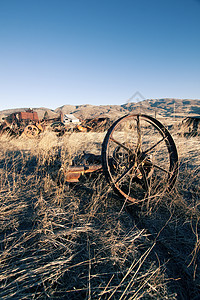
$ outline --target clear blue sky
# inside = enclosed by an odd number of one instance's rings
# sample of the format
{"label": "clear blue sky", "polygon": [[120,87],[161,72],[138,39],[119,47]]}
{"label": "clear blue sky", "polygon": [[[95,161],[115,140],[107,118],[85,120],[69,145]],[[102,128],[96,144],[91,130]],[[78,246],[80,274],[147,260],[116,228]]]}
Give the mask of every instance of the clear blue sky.
{"label": "clear blue sky", "polygon": [[200,99],[200,0],[194,0],[0,0],[0,110],[17,107],[47,107],[52,109],[67,104],[93,104],[97,105],[114,104],[124,104],[137,90],[146,98],[162,98],[166,97]]}

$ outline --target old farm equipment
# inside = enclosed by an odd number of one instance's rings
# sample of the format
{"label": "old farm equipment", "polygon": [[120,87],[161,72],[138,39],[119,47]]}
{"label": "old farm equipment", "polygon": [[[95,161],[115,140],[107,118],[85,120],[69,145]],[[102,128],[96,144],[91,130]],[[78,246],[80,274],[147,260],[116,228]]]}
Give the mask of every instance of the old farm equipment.
{"label": "old farm equipment", "polygon": [[102,117],[90,119],[86,119],[81,121],[72,114],[64,114],[60,112],[59,116],[52,118],[44,118],[40,120],[39,119],[37,112],[32,110],[31,108],[26,111],[22,111],[16,112],[11,114],[5,118],[0,126],[0,133],[6,133],[10,135],[17,136],[21,135],[23,132],[27,137],[32,138],[38,136],[42,132],[48,129],[55,132],[59,136],[61,136],[67,132],[87,132],[91,131],[100,132],[107,130],[110,126],[111,122],[109,118],[105,117]]}
{"label": "old farm equipment", "polygon": [[81,126],[87,129],[84,131],[90,131],[101,132],[106,130],[110,128],[111,122],[110,118],[106,117],[99,117],[91,119],[86,119],[81,122]]}
{"label": "old farm equipment", "polygon": [[11,114],[7,117],[6,117],[1,125],[0,130],[1,133],[7,133],[10,135],[21,135],[23,132],[26,136],[30,137],[34,137],[38,135],[43,129],[42,125],[40,124],[37,112],[34,111],[30,109],[26,111],[24,111],[16,112]]}
{"label": "old farm equipment", "polygon": [[62,113],[57,117],[51,118],[44,118],[40,120],[39,119],[37,112],[32,110],[33,109],[29,109],[26,111],[21,111],[13,113],[6,117],[0,127],[0,132],[2,133],[6,133],[10,135],[18,136],[22,134],[22,133],[26,135],[27,137],[32,138],[36,137],[37,136],[42,132],[48,128],[53,131],[57,133],[59,135],[63,135],[67,130],[68,132],[69,124],[70,123],[66,122],[65,123],[65,119]]}
{"label": "old farm equipment", "polygon": [[72,164],[65,175],[65,179],[68,183],[73,182],[78,182],[82,175],[95,172],[103,172],[107,180],[115,192],[130,202],[135,203],[159,196],[166,192],[168,192],[174,187],[178,172],[178,156],[176,147],[172,137],[167,129],[156,119],[150,116],[140,115],[127,115],[117,120],[108,130],[103,142],[101,155],[97,155],[84,153],[81,162]]}
{"label": "old farm equipment", "polygon": [[70,116],[70,114],[66,115],[64,115],[61,120],[60,120],[53,122],[51,126],[55,132],[56,132],[60,135],[62,135],[66,132],[73,132],[71,131],[80,132],[91,132],[89,131],[96,132],[101,132],[107,130],[110,126],[111,122],[109,118],[107,117],[100,117],[91,119],[87,119],[80,121],[77,119],[75,119],[75,123],[73,119],[71,119],[71,121],[65,119],[65,116]]}

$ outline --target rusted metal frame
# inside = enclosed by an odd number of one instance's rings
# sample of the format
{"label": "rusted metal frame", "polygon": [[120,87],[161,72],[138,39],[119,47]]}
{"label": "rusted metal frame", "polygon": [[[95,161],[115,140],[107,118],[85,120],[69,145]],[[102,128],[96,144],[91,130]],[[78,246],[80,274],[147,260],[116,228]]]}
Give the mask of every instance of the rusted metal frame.
{"label": "rusted metal frame", "polygon": [[69,166],[68,170],[67,170],[65,179],[67,183],[79,182],[80,177],[85,174],[92,173],[98,171],[102,171],[102,164],[97,164],[99,165],[91,165],[73,166]]}

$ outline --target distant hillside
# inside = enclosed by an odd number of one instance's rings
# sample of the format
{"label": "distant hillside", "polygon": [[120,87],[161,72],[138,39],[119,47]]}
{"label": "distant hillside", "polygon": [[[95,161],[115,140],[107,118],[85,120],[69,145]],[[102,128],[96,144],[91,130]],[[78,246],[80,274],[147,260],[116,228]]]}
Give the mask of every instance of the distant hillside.
{"label": "distant hillside", "polygon": [[174,112],[176,117],[185,117],[189,115],[199,115],[200,113],[200,100],[178,99],[172,99],[167,98],[163,99],[151,99],[145,100],[136,104],[134,103],[129,103],[121,106],[130,111],[134,110],[137,107],[141,106],[141,112],[152,114],[152,113],[165,117],[169,117],[174,116]]}
{"label": "distant hillside", "polygon": [[[146,100],[136,103],[132,102],[121,105],[102,105],[98,106],[86,104],[87,105],[65,105],[54,110],[47,108],[33,108],[38,114],[40,119],[44,118],[44,114],[47,110],[49,118],[57,117],[61,111],[65,114],[66,113],[73,113],[77,117],[81,119],[89,118],[93,118],[101,116],[105,116],[114,119],[118,118],[128,113],[138,113],[149,114],[153,116],[160,117],[170,117],[174,116],[174,112],[176,117],[185,117],[189,116],[200,115],[200,100],[180,99],[166,98],[164,99],[150,99]],[[21,108],[17,109],[12,109],[0,111],[0,119],[14,112],[19,111],[25,111],[25,108]]]}
{"label": "distant hillside", "polygon": [[92,118],[100,116],[106,116],[110,117],[114,119],[130,112],[135,113],[139,113],[148,114],[159,117],[169,117],[174,116],[174,111],[177,118],[178,117],[185,117],[189,115],[200,115],[200,100],[178,99],[171,99],[165,98],[167,99],[150,99],[146,100],[136,103],[132,102],[121,105],[102,105],[98,106],[92,105],[78,105],[80,106],[65,105],[56,109],[57,112],[61,111],[64,113],[72,113],[78,117],[82,119],[87,118]]}
{"label": "distant hillside", "polygon": [[102,105],[98,106],[86,104],[86,105],[73,106],[69,105],[65,105],[55,110],[57,112],[61,111],[65,114],[66,113],[72,113],[76,116],[81,119],[98,117],[99,116],[105,116],[113,118],[123,115],[127,113],[127,109],[126,109],[119,105]]}

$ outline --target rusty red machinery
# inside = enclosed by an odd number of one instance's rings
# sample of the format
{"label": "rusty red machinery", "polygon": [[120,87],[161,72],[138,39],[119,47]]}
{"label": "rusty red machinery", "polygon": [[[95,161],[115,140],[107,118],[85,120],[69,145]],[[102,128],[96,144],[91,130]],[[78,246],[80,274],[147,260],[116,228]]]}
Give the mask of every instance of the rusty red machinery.
{"label": "rusty red machinery", "polygon": [[104,117],[89,119],[82,120],[82,122],[75,124],[69,122],[65,122],[63,113],[61,111],[59,117],[49,118],[44,118],[40,121],[37,112],[32,110],[31,108],[26,111],[21,111],[13,113],[6,117],[0,127],[0,133],[6,133],[10,135],[17,136],[21,135],[23,132],[27,137],[32,138],[36,137],[42,132],[48,128],[53,131],[59,136],[61,136],[67,132],[86,132],[93,131],[97,132],[104,131],[109,128],[110,124],[110,119]]}
{"label": "rusty red machinery", "polygon": [[63,118],[60,120],[54,121],[51,125],[51,126],[55,132],[56,132],[60,135],[62,135],[66,132],[101,132],[106,130],[110,127],[111,123],[111,122],[110,118],[106,117],[97,117],[99,118],[86,119],[82,120],[79,124],[74,125],[71,123],[64,123]]}
{"label": "rusty red machinery", "polygon": [[21,122],[25,120],[30,120],[35,122],[39,122],[39,120],[37,112],[30,110],[28,110],[28,111],[16,113],[11,115],[14,117],[17,117],[17,114],[20,122]]}
{"label": "rusty red machinery", "polygon": [[108,182],[115,192],[129,202],[136,203],[147,201],[161,197],[165,193],[170,192],[174,185],[178,174],[178,156],[176,146],[172,137],[168,130],[156,119],[150,116],[138,114],[139,115],[128,115],[121,118],[114,122],[113,125],[109,128],[102,144],[102,148],[101,155],[96,155],[89,153],[83,153],[81,161],[77,164],[74,162],[69,166],[65,176],[65,181],[69,183],[78,182],[82,176],[92,173],[103,172]]}
{"label": "rusty red machinery", "polygon": [[92,131],[99,132],[107,130],[111,125],[111,119],[107,117],[95,117],[97,118],[86,119],[81,122],[82,127],[86,128],[87,131]]}
{"label": "rusty red machinery", "polygon": [[11,114],[5,118],[4,119],[0,127],[0,132],[10,134],[8,135],[18,136],[22,134],[30,138],[32,138],[36,137],[48,127],[52,125],[52,124],[56,124],[57,125],[51,127],[51,131],[52,130],[59,133],[64,131],[63,130],[63,126],[57,124],[61,124],[62,124],[63,120],[63,115],[62,113],[57,117],[49,119],[44,118],[40,120],[37,112],[32,110],[33,109],[27,109],[26,111],[22,111],[16,112]]}
{"label": "rusty red machinery", "polygon": [[10,135],[20,135],[23,133],[29,137],[34,137],[38,135],[42,130],[43,132],[43,128],[40,123],[37,112],[34,111],[30,109],[26,110],[28,111],[21,111],[13,113],[6,117],[0,127],[1,134],[2,133],[7,133]]}

